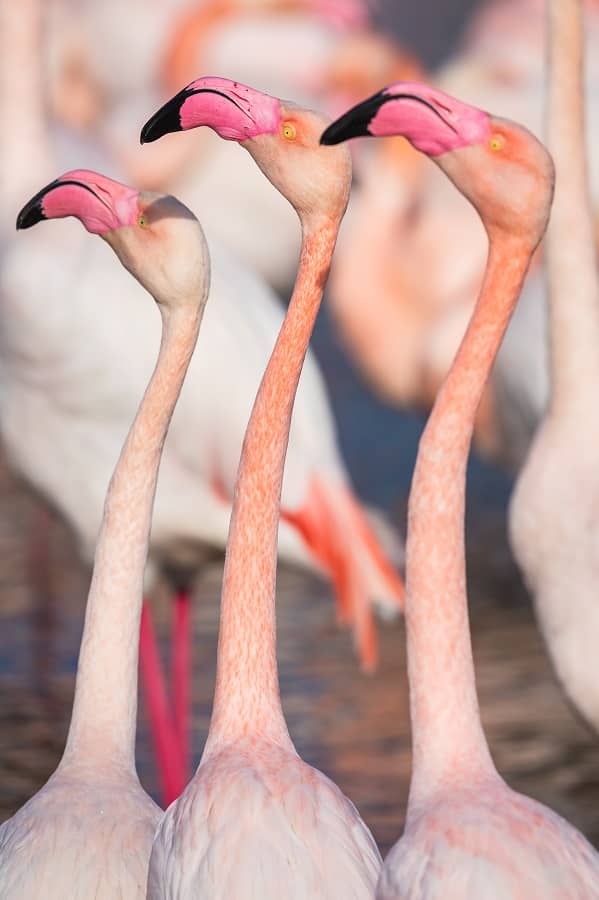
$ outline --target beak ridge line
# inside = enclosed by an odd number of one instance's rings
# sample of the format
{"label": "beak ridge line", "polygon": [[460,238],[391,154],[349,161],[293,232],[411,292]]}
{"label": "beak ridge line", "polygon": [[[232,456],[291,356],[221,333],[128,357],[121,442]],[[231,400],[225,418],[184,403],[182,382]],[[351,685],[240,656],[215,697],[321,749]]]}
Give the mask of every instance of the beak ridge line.
{"label": "beak ridge line", "polygon": [[145,124],[141,130],[140,139],[141,144],[152,142],[169,133],[183,130],[180,114],[181,108],[188,98],[197,94],[206,93],[215,94],[224,98],[235,106],[253,122],[251,113],[225,92],[213,88],[203,87],[193,88],[188,85],[164,104]]}
{"label": "beak ridge line", "polygon": [[41,221],[47,218],[42,206],[42,202],[45,196],[53,190],[61,186],[70,185],[74,185],[83,188],[89,192],[106,206],[106,204],[95,192],[90,186],[80,181],[69,179],[61,180],[59,177],[44,187],[25,204],[18,214],[16,222],[16,230],[23,230],[31,227]]}

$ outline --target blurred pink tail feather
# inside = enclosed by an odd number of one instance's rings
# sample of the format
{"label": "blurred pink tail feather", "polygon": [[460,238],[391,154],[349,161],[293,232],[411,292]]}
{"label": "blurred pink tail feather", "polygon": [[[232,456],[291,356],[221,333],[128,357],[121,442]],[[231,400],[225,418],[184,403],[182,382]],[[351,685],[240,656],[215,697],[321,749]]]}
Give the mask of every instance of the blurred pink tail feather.
{"label": "blurred pink tail feather", "polygon": [[346,485],[325,483],[321,478],[314,477],[309,490],[308,500],[300,510],[281,510],[281,518],[298,529],[311,552],[331,580],[335,588],[338,620],[353,627],[355,643],[363,670],[370,672],[375,668],[378,660],[378,644],[372,608],[375,603],[392,611],[402,610],[404,603],[404,585],[399,575],[388,560],[359,503]]}

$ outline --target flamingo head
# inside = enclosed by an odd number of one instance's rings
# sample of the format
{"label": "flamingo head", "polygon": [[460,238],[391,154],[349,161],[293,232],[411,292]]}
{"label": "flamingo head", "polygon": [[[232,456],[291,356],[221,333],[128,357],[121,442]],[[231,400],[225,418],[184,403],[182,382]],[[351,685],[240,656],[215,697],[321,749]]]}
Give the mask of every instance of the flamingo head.
{"label": "flamingo head", "polygon": [[170,100],[148,120],[141,131],[141,143],[152,142],[167,133],[203,126],[211,127],[222,139],[236,141],[248,150],[271,183],[289,200],[304,222],[325,218],[337,221],[342,217],[347,204],[351,179],[351,159],[346,149],[336,148],[334,152],[320,145],[320,133],[329,122],[318,113],[298,107],[231,80],[213,77],[206,77],[195,80]]}
{"label": "flamingo head", "polygon": [[151,294],[159,305],[167,308],[188,303],[205,301],[209,271],[208,251],[202,230],[195,216],[173,196],[138,191],[100,174],[87,170],[75,170],[64,174],[43,188],[22,208],[17,218],[16,229],[26,229],[45,219],[76,217],[90,233],[99,235],[112,247],[122,263]]}
{"label": "flamingo head", "polygon": [[353,137],[402,135],[416,148],[433,159],[477,209],[487,230],[498,229],[514,235],[530,237],[535,245],[541,239],[546,226],[553,193],[554,173],[551,157],[541,143],[526,129],[509,121],[494,117],[427,85],[415,82],[397,82],[350,109],[324,131],[321,137],[322,144],[333,145]]}

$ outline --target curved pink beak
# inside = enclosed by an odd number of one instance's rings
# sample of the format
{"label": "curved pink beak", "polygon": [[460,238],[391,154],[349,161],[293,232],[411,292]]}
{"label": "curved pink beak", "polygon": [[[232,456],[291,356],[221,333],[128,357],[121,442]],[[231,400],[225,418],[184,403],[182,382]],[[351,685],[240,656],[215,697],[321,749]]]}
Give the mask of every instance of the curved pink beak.
{"label": "curved pink beak", "polygon": [[16,225],[17,229],[26,229],[31,227],[41,220],[71,216],[78,218],[90,233],[102,235],[116,228],[133,224],[137,221],[139,192],[127,186],[100,174],[87,170],[74,170],[64,174],[43,188],[22,208],[17,217]]}
{"label": "curved pink beak", "polygon": [[446,152],[485,141],[491,133],[490,117],[486,112],[464,103],[428,85],[415,82],[399,82],[382,90],[368,99],[355,106],[330,125],[323,133],[320,140],[322,144],[336,144],[353,137],[370,135],[375,136],[401,135],[407,138],[416,149],[430,156],[439,156]]}
{"label": "curved pink beak", "polygon": [[194,81],[163,105],[143,126],[140,137],[141,144],[152,142],[168,133],[207,125],[226,140],[243,141],[261,134],[277,133],[281,120],[279,100],[240,83],[217,77],[203,77]]}

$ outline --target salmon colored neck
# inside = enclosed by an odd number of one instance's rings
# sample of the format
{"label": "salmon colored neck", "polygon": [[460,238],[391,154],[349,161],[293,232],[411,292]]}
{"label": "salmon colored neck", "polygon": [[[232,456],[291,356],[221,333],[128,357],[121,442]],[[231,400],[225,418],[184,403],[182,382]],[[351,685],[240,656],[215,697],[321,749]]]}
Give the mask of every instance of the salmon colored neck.
{"label": "salmon colored neck", "polygon": [[198,336],[202,311],[191,306],[163,316],[163,333],[158,361],[120,455],[109,486],[94,559],[94,568],[87,604],[77,672],[72,718],[61,766],[67,765],[75,760],[105,764],[109,758],[135,773],[135,741],[137,714],[139,630],[143,595],[143,575],[148,549],[155,490],[165,437]]}
{"label": "salmon colored neck", "polygon": [[475,684],[467,605],[464,534],[465,483],[467,461],[476,413],[491,368],[516,303],[529,262],[530,247],[503,235],[491,240],[487,270],[480,297],[454,363],[440,391],[422,436],[410,494],[406,567],[406,609],[409,676],[414,758],[410,808],[448,782],[459,784],[461,778],[470,783],[496,775],[481,726]]}
{"label": "salmon colored neck", "polygon": [[215,701],[205,756],[210,754],[221,739],[228,741],[259,734],[292,747],[280,704],[276,652],[275,592],[279,509],[284,466],[294,399],[306,352],[320,304],[336,238],[336,226],[331,225],[304,237],[296,286],[281,330],[258,392],[245,437],[237,479],[226,558],[222,593]]}

